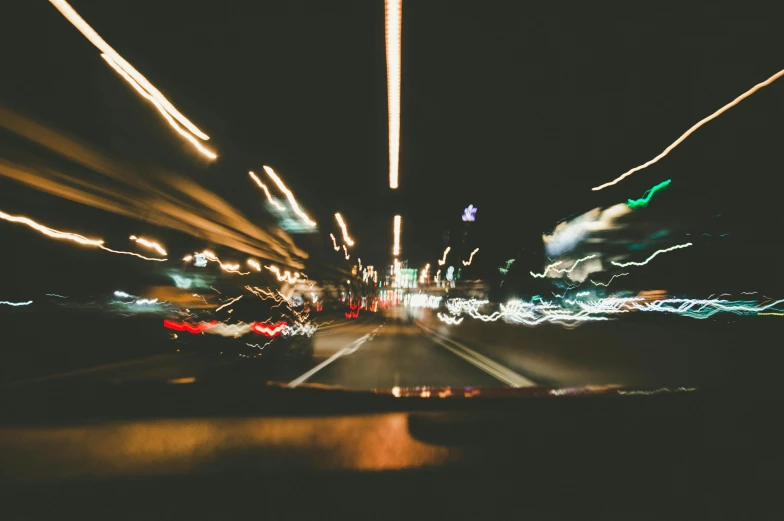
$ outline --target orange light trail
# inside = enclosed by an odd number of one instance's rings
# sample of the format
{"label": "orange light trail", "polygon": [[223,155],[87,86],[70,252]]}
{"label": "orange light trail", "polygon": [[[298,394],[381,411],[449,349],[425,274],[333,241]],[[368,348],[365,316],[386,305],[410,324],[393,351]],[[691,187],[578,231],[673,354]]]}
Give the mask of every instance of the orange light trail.
{"label": "orange light trail", "polygon": [[719,109],[712,114],[704,118],[690,128],[684,133],[680,137],[657,156],[645,163],[629,170],[614,180],[596,187],[592,188],[594,192],[616,184],[633,173],[641,170],[657,162],[668,154],[695,131],[706,123],[714,119],[760,89],[769,85],[784,75],[784,70],[781,70],[763,82],[757,84],[747,91],[737,97],[732,101]]}
{"label": "orange light trail", "polygon": [[78,234],[68,232],[64,232],[53,229],[40,224],[26,217],[10,215],[0,211],[0,218],[10,222],[24,224],[38,231],[43,234],[53,238],[68,240],[87,246],[96,246],[100,247],[104,244],[104,240],[94,239],[90,239]]}
{"label": "orange light trail", "polygon": [[347,227],[340,213],[336,211],[335,216],[338,223],[341,228],[344,241],[345,241],[348,246],[354,246],[354,242],[349,236],[347,231]]}
{"label": "orange light trail", "polygon": [[249,171],[249,175],[264,192],[269,202],[274,205],[277,209],[282,211],[285,207],[283,205],[273,198],[269,190],[265,184],[258,178],[254,172]]}
{"label": "orange light trail", "polygon": [[166,250],[164,250],[162,246],[156,242],[147,240],[147,239],[137,237],[134,235],[132,235],[128,238],[146,247],[153,249],[165,257],[167,254]]}
{"label": "orange light trail", "polygon": [[400,104],[401,82],[401,39],[402,17],[402,0],[385,0],[385,31],[386,53],[388,98],[389,142],[389,176],[390,188],[398,189],[400,136]]}
{"label": "orange light trail", "polygon": [[217,262],[221,268],[221,269],[230,273],[236,273],[240,275],[249,275],[251,272],[243,272],[239,271],[240,264],[235,264],[223,263],[211,250],[205,250],[200,253],[209,261]]}
{"label": "orange light trail", "polygon": [[316,222],[312,221],[300,208],[295,199],[292,192],[288,189],[273,169],[267,166],[263,166],[265,171],[275,183],[278,187],[286,196],[294,212],[307,224],[312,227],[316,227]]}
{"label": "orange light trail", "polygon": [[152,103],[175,131],[189,141],[197,150],[210,159],[216,159],[217,155],[212,151],[205,147],[190,133],[183,129],[165,109],[161,103],[147,92],[124,70],[107,54],[102,54],[101,57],[143,97]]}
{"label": "orange light trail", "polygon": [[285,281],[291,284],[295,283],[299,279],[299,274],[295,273],[293,276],[290,271],[286,271],[281,274],[280,269],[276,266],[273,265],[264,267],[266,268],[274,273],[279,281]]}
{"label": "orange light trail", "polygon": [[257,271],[261,271],[261,266],[259,262],[254,259],[249,259],[246,261],[249,266],[253,268]]}
{"label": "orange light trail", "polygon": [[211,139],[184,116],[141,74],[100,37],[94,29],[64,0],[50,0],[53,6],[70,22],[94,45],[109,58],[106,62],[114,62],[144,90],[162,106],[164,110],[180,123],[192,134],[203,140]]}
{"label": "orange light trail", "polygon": [[400,245],[401,223],[401,216],[397,214],[394,218],[394,238],[393,255],[397,256],[400,252]]}
{"label": "orange light trail", "polygon": [[473,257],[479,250],[479,248],[477,248],[471,252],[470,256],[468,261],[462,261],[463,265],[466,266],[471,265]]}

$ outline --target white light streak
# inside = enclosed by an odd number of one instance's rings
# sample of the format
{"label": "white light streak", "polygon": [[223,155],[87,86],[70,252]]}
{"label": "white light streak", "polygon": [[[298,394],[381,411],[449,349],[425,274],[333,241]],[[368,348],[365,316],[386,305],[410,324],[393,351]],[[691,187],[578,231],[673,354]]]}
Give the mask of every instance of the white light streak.
{"label": "white light streak", "polygon": [[340,250],[340,246],[337,245],[336,239],[332,233],[329,234],[331,238],[333,243],[333,247],[335,251],[339,251]]}
{"label": "white light streak", "polygon": [[678,249],[684,248],[694,245],[691,243],[684,243],[686,244],[677,245],[664,249],[656,251],[643,262],[632,262],[620,263],[613,261],[610,263],[616,266],[623,267],[632,266],[630,265],[638,266],[642,266],[646,264],[655,257],[659,254],[671,251]]}
{"label": "white light streak", "polygon": [[345,260],[349,260],[350,258],[350,254],[348,253],[346,245],[342,245],[344,251],[345,259]]}
{"label": "white light streak", "polygon": [[402,16],[402,0],[385,0],[385,31],[386,53],[388,98],[389,144],[389,176],[390,188],[398,189],[400,138],[400,104],[401,82],[401,38]]}
{"label": "white light streak", "polygon": [[128,238],[148,248],[153,249],[161,255],[166,256],[167,254],[166,250],[162,247],[159,243],[142,238],[137,237],[134,235],[132,235]]}
{"label": "white light streak", "polygon": [[186,139],[202,154],[211,159],[217,159],[217,153],[205,147],[190,133],[180,127],[173,117],[168,113],[163,105],[154,97],[147,92],[124,70],[107,53],[100,56],[124,79],[143,97],[152,103],[175,131]]}
{"label": "white light streak", "polygon": [[0,301],[0,305],[6,305],[14,307],[26,306],[32,304],[34,300],[28,300],[30,301],[20,302]]}
{"label": "white light streak", "polygon": [[272,168],[266,166],[262,166],[265,171],[275,183],[280,190],[285,194],[293,211],[300,217],[302,221],[312,227],[318,225],[313,221],[302,211],[292,193],[286,186]]}
{"label": "white light streak", "polygon": [[0,211],[0,218],[10,222],[24,224],[38,231],[43,234],[53,238],[68,240],[87,246],[100,246],[105,242],[102,240],[94,239],[90,239],[78,234],[68,232],[64,232],[53,229],[40,224],[26,217],[10,215]]}
{"label": "white light streak", "polygon": [[451,249],[451,247],[447,247],[444,251],[442,257],[438,262],[439,265],[443,265],[445,264],[447,255]]}
{"label": "white light streak", "polygon": [[268,201],[279,210],[283,210],[286,208],[274,198],[272,196],[269,190],[265,184],[259,179],[253,171],[249,171],[249,175],[264,192],[266,196]]}
{"label": "white light streak", "polygon": [[396,256],[400,254],[400,246],[401,224],[401,216],[397,214],[394,218],[394,236],[393,255]]}
{"label": "white light streak", "polygon": [[243,295],[238,296],[238,297],[231,299],[224,304],[215,309],[216,312],[240,300],[243,296]]}
{"label": "white light streak", "polygon": [[336,211],[335,216],[342,231],[342,235],[345,242],[348,246],[354,246],[354,242],[348,234],[346,225],[340,213]]}
{"label": "white light streak", "polygon": [[457,325],[461,323],[464,319],[464,317],[457,318],[446,315],[441,313],[442,312],[437,312],[437,317],[443,322],[450,325]]}
{"label": "white light streak", "polygon": [[117,250],[112,249],[102,245],[98,247],[103,250],[118,254],[134,256],[148,261],[164,262],[168,260],[168,259],[151,258],[132,252],[123,251]]}
{"label": "white light streak", "polygon": [[462,261],[463,265],[466,266],[471,265],[473,257],[479,250],[479,248],[475,248],[471,253],[468,261]]}
{"label": "white light streak", "polygon": [[597,191],[612,185],[616,184],[633,173],[643,169],[657,162],[668,154],[695,131],[706,123],[714,119],[743,100],[762,88],[769,85],[784,75],[784,70],[781,70],[763,82],[756,85],[716,111],[712,114],[701,120],[691,127],[661,153],[652,159],[645,163],[629,170],[614,180],[591,189]]}
{"label": "white light streak", "polygon": [[[601,286],[608,287],[611,282],[617,277],[619,277],[629,275],[629,273],[623,273],[619,274],[613,275],[607,283],[596,282],[592,280],[590,282],[596,286]],[[580,296],[579,292],[577,296]]]}
{"label": "white light streak", "polygon": [[251,267],[257,271],[261,271],[262,268],[260,264],[257,260],[253,259],[247,259],[246,263]]}

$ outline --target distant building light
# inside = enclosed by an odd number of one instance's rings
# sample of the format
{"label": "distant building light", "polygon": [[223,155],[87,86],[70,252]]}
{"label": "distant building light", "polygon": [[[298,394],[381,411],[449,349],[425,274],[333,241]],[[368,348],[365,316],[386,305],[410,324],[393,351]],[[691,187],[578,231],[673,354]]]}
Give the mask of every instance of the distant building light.
{"label": "distant building light", "polygon": [[474,222],[477,209],[477,208],[473,207],[473,205],[469,205],[464,211],[464,212],[462,216],[462,220],[465,222]]}

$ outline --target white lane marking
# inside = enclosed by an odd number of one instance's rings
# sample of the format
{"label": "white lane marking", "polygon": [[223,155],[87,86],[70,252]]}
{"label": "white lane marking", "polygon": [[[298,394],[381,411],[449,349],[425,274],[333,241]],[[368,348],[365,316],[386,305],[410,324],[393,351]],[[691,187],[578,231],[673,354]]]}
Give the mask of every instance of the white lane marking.
{"label": "white lane marking", "polygon": [[344,355],[351,354],[357,351],[361,345],[372,338],[372,335],[379,329],[378,327],[370,333],[364,335],[350,344],[350,345],[343,348],[324,361],[297,378],[288,383],[286,387],[293,388],[303,383],[322,369]]}
{"label": "white lane marking", "polygon": [[424,326],[420,325],[421,328],[430,334],[432,341],[440,345],[488,374],[512,387],[524,387],[537,386],[534,382],[491,359],[473,350],[466,346],[444,336]]}

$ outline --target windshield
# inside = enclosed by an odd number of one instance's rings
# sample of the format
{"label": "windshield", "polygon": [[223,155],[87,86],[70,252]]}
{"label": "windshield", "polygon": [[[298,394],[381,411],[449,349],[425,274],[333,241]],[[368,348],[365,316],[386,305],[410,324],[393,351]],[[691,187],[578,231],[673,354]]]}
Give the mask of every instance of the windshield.
{"label": "windshield", "polygon": [[421,396],[466,396],[497,388],[612,386],[676,391],[732,384],[748,350],[771,344],[784,314],[784,289],[777,265],[782,219],[777,188],[784,84],[776,17],[762,11],[666,14],[640,10],[568,12],[557,6],[464,1],[242,2],[231,8],[204,9],[179,0],[91,2],[18,2],[6,9],[0,43],[5,58],[0,96],[0,265],[1,384],[243,381],[297,387],[311,384]]}

